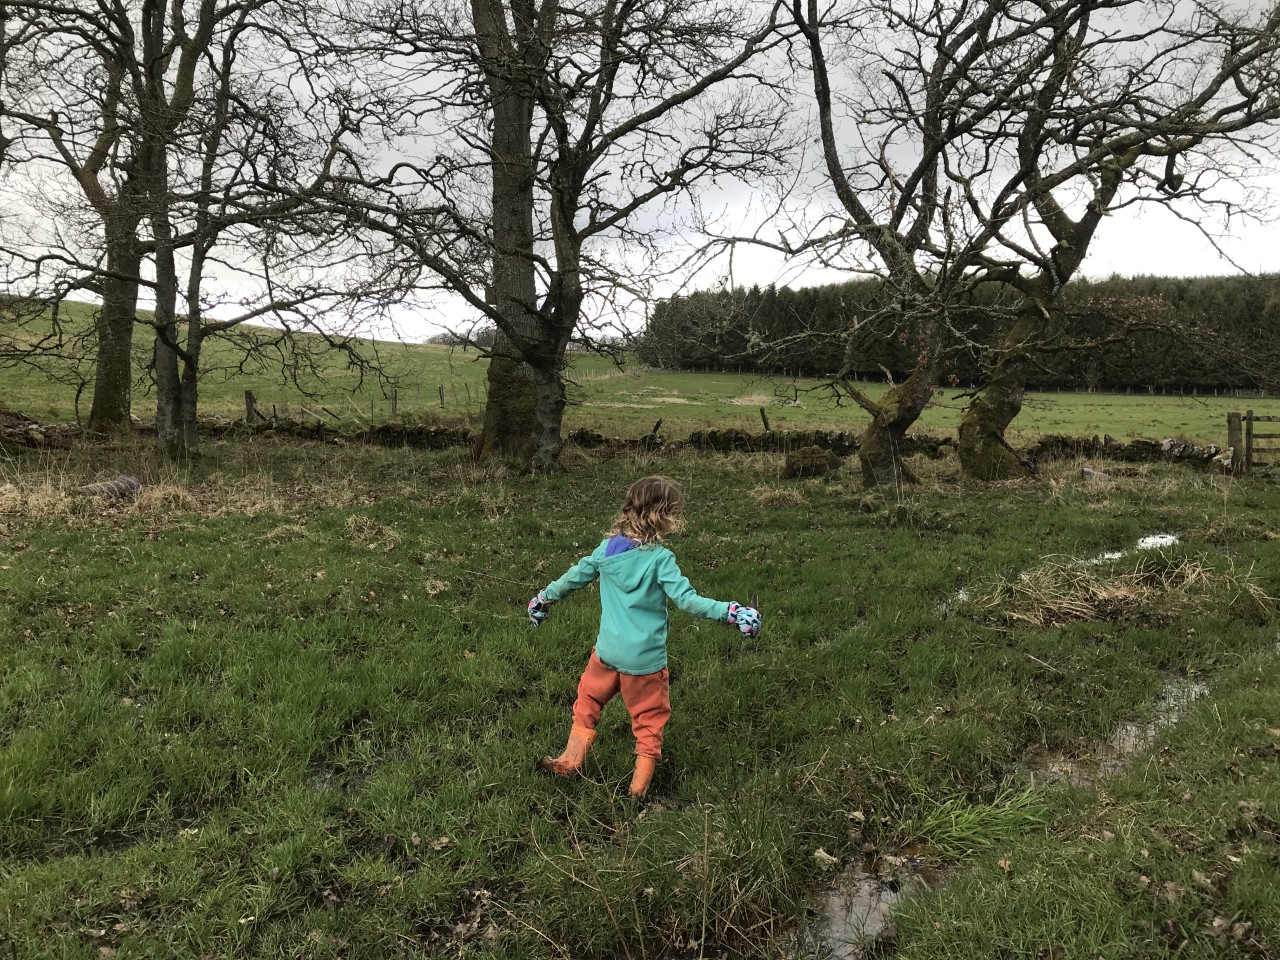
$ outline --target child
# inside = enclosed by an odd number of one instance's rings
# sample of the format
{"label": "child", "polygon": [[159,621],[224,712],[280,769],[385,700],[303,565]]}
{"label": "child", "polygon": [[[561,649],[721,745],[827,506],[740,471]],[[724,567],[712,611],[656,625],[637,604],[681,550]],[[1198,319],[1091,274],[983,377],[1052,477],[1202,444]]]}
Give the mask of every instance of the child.
{"label": "child", "polygon": [[576,774],[596,735],[595,728],[605,705],[620,691],[630,716],[636,741],[636,769],[629,789],[632,797],[646,794],[662,749],[664,727],[670,715],[669,682],[667,663],[668,598],[688,614],[734,624],[745,636],[754,636],[760,631],[761,617],[756,609],[733,602],[722,602],[699,596],[681,572],[671,551],[659,543],[664,536],[680,528],[683,495],[677,483],[665,477],[653,476],[632,483],[610,537],[529,602],[529,619],[536,628],[547,618],[550,605],[599,578],[602,613],[596,644],[579,684],[568,745],[559,758],[543,757],[540,766],[564,777]]}

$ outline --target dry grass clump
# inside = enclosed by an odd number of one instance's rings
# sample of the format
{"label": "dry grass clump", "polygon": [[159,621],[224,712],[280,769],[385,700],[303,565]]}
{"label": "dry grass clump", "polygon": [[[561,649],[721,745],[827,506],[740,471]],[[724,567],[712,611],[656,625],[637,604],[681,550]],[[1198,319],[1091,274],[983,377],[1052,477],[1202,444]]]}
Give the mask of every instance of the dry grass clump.
{"label": "dry grass clump", "polygon": [[1251,572],[1239,574],[1230,563],[1226,570],[1218,570],[1195,558],[1152,552],[1131,560],[1086,565],[1075,559],[1049,560],[1011,579],[1002,580],[983,593],[971,596],[965,606],[976,614],[1039,627],[1084,620],[1099,621],[1173,615],[1195,609],[1230,608],[1235,615],[1251,614],[1265,620],[1273,614],[1276,600],[1267,595]]}
{"label": "dry grass clump", "polygon": [[1280,539],[1280,533],[1263,520],[1245,513],[1233,514],[1224,513],[1216,517],[1205,521],[1204,525],[1194,532],[1194,539],[1223,544],[1243,542],[1270,541]]}
{"label": "dry grass clump", "polygon": [[153,485],[144,485],[132,502],[133,512],[142,513],[199,512],[201,507],[201,499],[196,496],[187,488],[174,483],[161,482]]}
{"label": "dry grass clump", "polygon": [[304,540],[310,540],[314,539],[312,534],[302,524],[282,524],[265,533],[260,539],[275,544],[295,543]]}
{"label": "dry grass clump", "polygon": [[20,517],[31,520],[40,521],[70,516],[77,512],[77,504],[65,486],[43,481],[18,485],[11,483],[0,484],[0,516]]}
{"label": "dry grass clump", "polygon": [[804,508],[809,505],[808,500],[801,491],[793,487],[783,487],[761,486],[755,488],[749,492],[749,496],[756,506],[763,509],[792,507],[797,508]]}
{"label": "dry grass clump", "polygon": [[368,550],[381,550],[388,553],[401,544],[401,534],[393,528],[379,523],[369,518],[358,515],[353,515],[347,519],[345,526],[346,537],[354,543]]}

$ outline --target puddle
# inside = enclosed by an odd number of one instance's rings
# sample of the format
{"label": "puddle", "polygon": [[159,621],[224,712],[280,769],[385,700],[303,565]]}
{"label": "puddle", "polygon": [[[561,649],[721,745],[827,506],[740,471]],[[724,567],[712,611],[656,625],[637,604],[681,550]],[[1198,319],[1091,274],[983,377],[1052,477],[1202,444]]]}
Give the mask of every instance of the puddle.
{"label": "puddle", "polygon": [[1209,692],[1208,684],[1188,681],[1172,681],[1166,684],[1156,716],[1147,723],[1126,722],[1119,725],[1108,741],[1099,745],[1088,756],[1076,757],[1044,750],[1033,751],[1027,760],[1032,773],[1067,782],[1082,789],[1093,789],[1100,780],[1123,771],[1136,755],[1150,746],[1160,731],[1175,724],[1185,712],[1189,705]]}
{"label": "puddle", "polygon": [[[1158,533],[1141,537],[1133,548],[1140,551],[1156,549],[1165,549],[1177,545],[1180,541],[1179,536],[1172,534]],[[1091,559],[1080,562],[1086,566],[1099,564],[1120,559],[1126,556],[1130,551],[1107,551]]]}
{"label": "puddle", "polygon": [[943,883],[942,875],[909,850],[905,856],[881,856],[845,869],[832,886],[819,893],[813,907],[813,916],[791,956],[805,960],[858,960],[869,956],[895,937],[890,914],[903,897]]}
{"label": "puddle", "polygon": [[338,775],[337,769],[327,764],[317,765],[313,770],[310,780],[311,789],[317,793],[323,793],[336,786]]}

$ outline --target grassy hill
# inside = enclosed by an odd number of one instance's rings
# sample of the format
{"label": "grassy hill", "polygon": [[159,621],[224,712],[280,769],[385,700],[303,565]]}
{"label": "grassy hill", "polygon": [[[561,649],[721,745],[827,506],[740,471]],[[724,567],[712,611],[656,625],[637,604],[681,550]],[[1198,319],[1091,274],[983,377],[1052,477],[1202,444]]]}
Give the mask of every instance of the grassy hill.
{"label": "grassy hill", "polygon": [[[361,372],[337,351],[322,351],[323,341],[315,335],[300,335],[297,350],[277,345],[246,361],[243,348],[233,341],[213,340],[205,348],[200,407],[205,414],[243,416],[245,390],[253,390],[261,408],[284,414],[305,408],[355,421],[390,418],[394,394],[398,415],[476,421],[483,409],[487,362],[475,352],[435,345],[366,341],[355,344],[362,355],[375,362],[378,370]],[[732,374],[653,371],[630,359],[621,368],[605,357],[583,354],[572,357],[566,429],[589,427],[610,435],[640,435],[661,418],[665,435],[679,437],[701,428],[762,428],[758,408],[765,407],[773,429],[863,429],[866,415],[850,405],[838,406],[819,382]],[[1028,440],[1046,434],[1176,437],[1224,444],[1226,413],[1251,407],[1258,413],[1280,413],[1280,404],[1273,400],[1109,394],[1049,393],[1030,395],[1013,433],[1014,440]],[[53,382],[42,372],[22,367],[0,368],[0,404],[54,422],[75,420],[75,385]],[[921,419],[919,430],[936,434],[953,433],[967,401],[955,391],[943,389]],[[140,327],[134,348],[139,379],[134,398],[134,414],[149,419],[153,410],[153,395],[145,372],[150,359],[151,339]],[[90,307],[71,305],[69,316],[88,325]],[[86,415],[91,394],[87,390],[80,401],[81,415]],[[245,329],[260,340],[270,334],[262,328]],[[867,385],[873,396],[884,390],[883,385]],[[85,379],[91,375],[91,363],[80,365]],[[284,372],[288,365],[299,369],[296,378]]]}

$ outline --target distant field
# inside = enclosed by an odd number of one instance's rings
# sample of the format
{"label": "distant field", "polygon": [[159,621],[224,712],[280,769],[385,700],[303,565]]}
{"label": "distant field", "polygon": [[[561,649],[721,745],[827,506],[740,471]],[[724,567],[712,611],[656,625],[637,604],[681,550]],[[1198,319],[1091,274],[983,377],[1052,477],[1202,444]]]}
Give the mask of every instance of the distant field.
{"label": "distant field", "polygon": [[[607,358],[585,355],[573,357],[566,428],[590,427],[609,435],[635,435],[649,431],[660,418],[664,435],[675,438],[703,428],[761,429],[759,407],[764,407],[774,430],[863,429],[866,415],[849,405],[838,407],[818,382],[767,378],[754,375],[652,372],[632,360],[620,368]],[[242,416],[244,390],[253,390],[262,408],[284,414],[305,407],[329,419],[334,415],[353,422],[390,418],[394,392],[399,414],[476,420],[484,407],[486,363],[475,352],[430,345],[379,343],[375,348],[383,374],[362,377],[336,354],[326,359],[319,374],[301,377],[297,385],[264,364],[241,371],[234,347],[216,340],[206,347],[206,375],[201,388],[201,410],[207,414]],[[1013,433],[1017,441],[1048,434],[1175,437],[1224,444],[1226,413],[1249,408],[1261,414],[1280,414],[1280,401],[1218,397],[1183,397],[1110,394],[1032,393]],[[0,368],[0,403],[47,421],[74,420],[74,386],[50,383],[34,370]],[[936,434],[953,433],[967,400],[945,389],[920,420],[919,430]],[[145,381],[135,390],[134,413],[146,419],[153,411],[153,394]],[[149,361],[150,341],[140,336],[137,353],[139,370]],[[81,415],[86,416],[91,397],[88,391],[81,398]],[[867,385],[873,396],[883,392],[883,385]]]}

